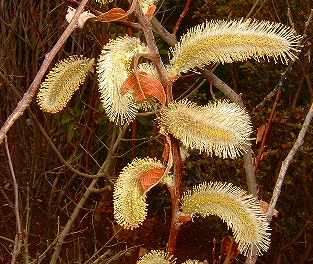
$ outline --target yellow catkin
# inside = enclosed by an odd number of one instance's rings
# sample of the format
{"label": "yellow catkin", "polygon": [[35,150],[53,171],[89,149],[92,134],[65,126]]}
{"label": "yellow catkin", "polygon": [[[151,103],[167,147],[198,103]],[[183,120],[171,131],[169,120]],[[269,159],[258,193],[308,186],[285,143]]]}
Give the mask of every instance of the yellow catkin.
{"label": "yellow catkin", "polygon": [[50,71],[45,80],[41,85],[37,97],[37,101],[41,109],[46,112],[52,113],[56,113],[63,109],[71,98],[74,92],[79,89],[79,85],[83,83],[89,71],[93,70],[94,59],[89,59],[79,56],[74,55],[57,63],[54,68]]}
{"label": "yellow catkin", "polygon": [[187,147],[200,150],[200,152],[205,152],[209,154],[224,158],[234,158],[242,154],[245,150],[246,145],[248,145],[249,136],[252,130],[250,119],[246,111],[237,104],[222,100],[213,102],[203,107],[186,100],[176,102],[172,102],[168,106],[161,109],[160,115],[158,119],[161,127],[178,139]]}
{"label": "yellow catkin", "polygon": [[139,176],[144,173],[152,169],[157,168],[164,168],[164,166],[161,162],[151,158],[146,158],[142,159],[134,159],[131,163],[124,167],[117,180],[114,189],[113,199],[114,201],[114,215],[116,222],[126,229],[133,229],[141,225],[141,223],[146,219],[147,211],[146,196],[142,187]]}
{"label": "yellow catkin", "polygon": [[136,264],[175,264],[176,262],[177,261],[163,251],[159,250],[153,250],[143,256]]}
{"label": "yellow catkin", "polygon": [[139,53],[148,53],[149,49],[145,45],[141,43],[139,39],[134,37],[122,37],[115,40],[110,40],[103,48],[97,64],[97,69],[99,85],[99,89],[103,106],[110,121],[114,122],[119,125],[132,122],[135,118],[138,111],[138,106],[135,101],[133,90],[123,95],[120,90],[123,84],[130,74],[132,70],[131,67],[133,58]]}
{"label": "yellow catkin", "polygon": [[236,242],[241,253],[247,256],[251,255],[252,245],[256,246],[260,254],[268,250],[270,242],[269,224],[265,214],[261,213],[259,203],[257,199],[251,195],[247,195],[245,191],[229,183],[213,182],[206,182],[194,187],[192,191],[188,191],[183,195],[182,202],[182,213],[187,216],[201,215],[201,216],[205,217],[209,215],[215,215],[219,217],[227,223],[228,227],[232,229]]}
{"label": "yellow catkin", "polygon": [[211,63],[230,63],[236,61],[244,61],[248,59],[253,58],[257,60],[273,58],[275,62],[279,60],[286,64],[290,60],[295,60],[299,48],[298,43],[301,38],[293,29],[283,24],[265,21],[249,20],[215,21],[206,22],[190,29],[181,39],[179,43],[171,50],[172,56],[169,69],[170,75],[174,77],[182,72],[185,72],[196,67],[200,68]]}

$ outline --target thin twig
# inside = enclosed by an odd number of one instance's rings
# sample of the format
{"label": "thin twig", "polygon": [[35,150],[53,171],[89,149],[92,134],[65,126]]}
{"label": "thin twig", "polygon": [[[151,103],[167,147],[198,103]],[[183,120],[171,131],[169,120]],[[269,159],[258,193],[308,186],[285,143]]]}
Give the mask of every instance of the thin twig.
{"label": "thin twig", "polygon": [[187,0],[187,1],[183,10],[173,30],[173,35],[177,35],[177,33],[187,13],[188,12],[193,1],[194,0]]}
{"label": "thin twig", "polygon": [[282,163],[278,177],[276,183],[270,203],[268,208],[267,215],[268,220],[271,221],[276,204],[281,191],[282,185],[289,166],[293,160],[295,155],[298,151],[300,147],[304,142],[304,137],[309,127],[311,121],[313,117],[313,104],[312,104],[306,116],[305,120],[303,124],[300,132],[295,143],[285,159]]}
{"label": "thin twig", "polygon": [[310,12],[309,16],[306,22],[305,23],[305,27],[303,33],[303,35],[306,35],[306,32],[309,25],[313,17],[313,9],[311,9]]}
{"label": "thin twig", "polygon": [[265,131],[263,136],[261,146],[257,157],[255,162],[254,169],[255,173],[257,172],[258,166],[260,162],[264,152],[265,146],[269,133],[270,128],[273,121],[274,114],[276,110],[278,103],[281,97],[281,92],[280,88],[277,92],[276,96],[272,109],[270,116],[266,125]]}
{"label": "thin twig", "polygon": [[4,140],[5,142],[5,147],[9,165],[10,170],[12,178],[14,191],[14,200],[15,202],[14,207],[16,222],[16,226],[17,232],[15,237],[15,241],[14,248],[12,255],[11,264],[17,263],[17,258],[20,253],[22,244],[23,237],[22,236],[22,231],[20,214],[19,207],[19,197],[18,184],[15,175],[13,166],[9,149],[7,137],[5,136]]}
{"label": "thin twig", "polygon": [[253,6],[250,10],[246,17],[244,18],[247,19],[251,16],[254,11],[256,7],[259,3],[259,2],[263,0],[257,0]]}
{"label": "thin twig", "polygon": [[74,173],[78,175],[83,177],[90,178],[94,179],[102,177],[107,176],[107,173],[99,173],[94,175],[85,173],[79,171],[73,167],[66,161],[58,150],[55,145],[39,122],[35,116],[32,117],[37,121],[37,124],[40,130],[45,137],[48,142],[50,146],[54,151],[62,163],[69,169]]}
{"label": "thin twig", "polygon": [[290,61],[286,69],[282,74],[281,72],[281,76],[279,81],[273,90],[263,99],[261,103],[254,107],[253,111],[250,113],[253,114],[260,110],[270,99],[276,95],[278,90],[282,88],[283,85],[285,80],[287,79],[286,75],[292,70],[292,67],[294,63],[294,61]]}

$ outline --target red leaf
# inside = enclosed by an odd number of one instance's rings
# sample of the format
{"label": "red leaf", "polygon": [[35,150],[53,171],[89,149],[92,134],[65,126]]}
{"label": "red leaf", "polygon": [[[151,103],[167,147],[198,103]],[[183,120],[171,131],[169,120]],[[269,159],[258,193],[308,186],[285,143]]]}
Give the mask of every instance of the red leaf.
{"label": "red leaf", "polygon": [[126,21],[126,19],[129,14],[127,12],[120,8],[113,8],[108,11],[100,15],[95,18],[96,21],[104,22],[119,21]]}
{"label": "red leaf", "polygon": [[256,144],[259,142],[261,142],[263,138],[266,127],[266,124],[264,124],[257,129]]}
{"label": "red leaf", "polygon": [[162,158],[163,156],[164,161],[168,161],[171,150],[172,152],[170,144],[166,141],[165,142],[165,147],[163,151]]}
{"label": "red leaf", "polygon": [[[259,200],[260,208],[262,213],[266,214],[268,209],[269,205],[268,203],[262,200]],[[274,208],[273,215],[274,217],[278,217],[278,213],[280,213],[275,209]]]}
{"label": "red leaf", "polygon": [[150,22],[151,21],[154,15],[155,10],[156,12],[156,7],[157,6],[153,5],[152,6],[151,5],[145,15],[149,18]]}
{"label": "red leaf", "polygon": [[151,169],[144,173],[139,176],[140,181],[145,193],[146,193],[159,182],[162,178],[164,174],[165,170],[165,168],[153,168],[155,169]]}
{"label": "red leaf", "polygon": [[166,96],[162,85],[159,80],[153,77],[148,76],[147,73],[143,72],[138,72],[137,74],[133,73],[128,77],[124,83],[121,88],[121,93],[124,94],[128,92],[133,89],[135,93],[136,101],[141,101],[151,97],[154,97],[164,104],[166,101]]}
{"label": "red leaf", "polygon": [[184,223],[192,221],[192,217],[188,216],[180,216],[179,218],[179,222]]}
{"label": "red leaf", "polygon": [[224,237],[222,240],[222,248],[221,250],[222,252],[226,257],[229,260],[235,259],[239,254],[238,245],[235,241],[233,237],[231,237],[227,236],[229,237]]}

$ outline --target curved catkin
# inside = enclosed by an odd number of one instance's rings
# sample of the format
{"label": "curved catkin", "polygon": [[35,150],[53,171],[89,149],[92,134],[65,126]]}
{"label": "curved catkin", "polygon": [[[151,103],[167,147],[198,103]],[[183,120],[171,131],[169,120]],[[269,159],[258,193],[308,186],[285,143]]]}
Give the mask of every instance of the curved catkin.
{"label": "curved catkin", "polygon": [[301,37],[291,28],[283,24],[265,21],[251,20],[249,19],[245,21],[241,20],[223,21],[212,21],[201,24],[191,29],[183,36],[178,44],[171,50],[172,56],[169,69],[170,75],[174,77],[180,73],[185,72],[196,67],[202,67],[211,63],[230,63],[236,61],[244,61],[248,59],[253,58],[257,60],[273,58],[275,62],[279,60],[286,64],[290,60],[295,60],[299,48],[298,44]]}
{"label": "curved catkin", "polygon": [[134,159],[131,163],[124,167],[117,180],[114,189],[113,199],[114,201],[114,215],[116,222],[126,229],[133,229],[139,226],[145,220],[147,213],[146,195],[145,194],[140,181],[140,175],[152,169],[159,168],[165,168],[161,162],[151,158],[146,158],[142,159]]}
{"label": "curved catkin", "polygon": [[245,150],[246,145],[248,145],[249,136],[252,131],[250,119],[246,111],[237,104],[222,100],[213,102],[203,107],[197,105],[187,100],[181,100],[183,101],[173,102],[161,110],[158,120],[161,127],[178,139],[187,147],[200,150],[200,152],[205,152],[211,155],[215,154],[216,156],[224,158],[234,158],[242,154]]}
{"label": "curved catkin", "polygon": [[132,90],[125,94],[122,94],[120,90],[123,84],[130,74],[132,61],[135,55],[139,53],[148,53],[149,49],[145,45],[141,43],[139,39],[134,37],[122,37],[115,40],[110,40],[103,48],[97,64],[97,69],[99,85],[99,89],[101,96],[102,103],[109,120],[119,125],[132,122],[135,118],[138,111],[138,107],[136,104]]}
{"label": "curved catkin", "polygon": [[192,191],[188,191],[183,195],[181,208],[183,214],[191,217],[197,214],[205,217],[209,215],[215,215],[219,217],[227,223],[228,227],[232,229],[236,241],[239,249],[242,254],[250,256],[253,244],[257,247],[259,254],[268,250],[270,242],[269,225],[267,221],[266,215],[261,213],[259,203],[257,199],[251,195],[247,195],[245,191],[229,183],[213,182],[206,182],[194,187]]}
{"label": "curved catkin", "polygon": [[93,70],[94,59],[89,59],[79,56],[74,55],[57,63],[53,69],[49,72],[44,82],[42,83],[37,96],[37,101],[41,109],[46,112],[52,113],[56,113],[63,109],[71,98],[74,92],[79,89],[79,85],[83,83],[89,71]]}
{"label": "curved catkin", "polygon": [[136,264],[175,264],[176,262],[176,260],[171,257],[166,253],[164,251],[158,250],[153,250],[143,256]]}

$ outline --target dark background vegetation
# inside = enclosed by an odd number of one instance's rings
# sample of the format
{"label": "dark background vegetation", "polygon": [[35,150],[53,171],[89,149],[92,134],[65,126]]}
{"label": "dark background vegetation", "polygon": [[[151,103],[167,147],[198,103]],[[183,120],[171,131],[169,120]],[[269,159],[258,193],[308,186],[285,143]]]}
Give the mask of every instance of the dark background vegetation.
{"label": "dark background vegetation", "polygon": [[[63,112],[53,115],[41,112],[35,100],[8,133],[8,141],[19,189],[23,228],[28,232],[29,253],[22,252],[20,258],[21,264],[26,253],[33,259],[44,251],[66,222],[91,180],[75,175],[64,166],[51,148],[47,139],[39,129],[39,124],[43,127],[64,158],[74,167],[83,172],[95,174],[105,159],[113,128],[99,105],[96,76],[91,74]],[[67,25],[65,17],[68,4],[60,0],[16,0],[8,1],[0,0],[0,127],[14,109],[36,74],[46,53],[53,47]],[[148,249],[164,249],[166,245],[171,213],[168,192],[161,186],[153,189],[149,195],[149,219],[136,232],[116,232],[112,214],[111,193],[95,193],[86,202],[73,226],[72,231],[62,249],[60,263],[84,263],[104,244],[112,263],[133,263],[138,253],[136,245]],[[277,207],[279,214],[272,222],[272,242],[270,250],[257,263],[313,263],[313,158],[313,130],[311,125],[304,143],[289,169]],[[304,40],[300,58],[287,73],[282,86],[282,96],[276,111],[266,147],[266,151],[257,173],[260,200],[269,201],[281,163],[293,145],[309,107],[313,100],[312,40],[313,26],[311,22]],[[278,84],[287,65],[250,61],[219,66],[214,73],[242,96],[253,122],[255,138],[258,128],[267,122],[274,102],[273,97],[259,110],[252,112],[255,108]],[[232,234],[219,219],[213,217],[206,219],[197,219],[183,228],[180,234],[177,255],[179,261],[194,258],[212,263],[213,255],[219,256],[221,239]],[[192,152],[185,163],[184,182],[186,188],[203,181],[228,181],[247,190],[242,160],[223,160]],[[132,125],[119,149],[114,165],[110,170],[111,178],[116,178],[120,170],[135,156],[161,157],[162,147],[154,117],[141,117]],[[14,201],[13,186],[3,143],[0,147],[0,263],[9,263],[16,231],[13,207]],[[126,33],[128,29],[118,26],[90,22],[81,30],[75,30],[54,62],[73,54],[81,54],[87,57],[97,57],[107,40]],[[255,0],[194,0],[192,5],[179,31],[179,36],[190,27],[209,19],[239,19],[246,16],[254,4]],[[286,12],[289,7],[296,31],[301,34],[313,4],[311,0],[271,0],[261,1],[252,15],[253,18],[291,24]],[[184,0],[165,0],[156,16],[170,32],[186,4]],[[204,104],[212,99],[209,83],[206,83],[190,96],[191,100]],[[196,77],[175,83],[174,92],[176,99],[195,82]],[[167,59],[167,45],[158,39],[161,54]],[[105,7],[90,0],[90,5],[104,12]],[[252,148],[256,155],[261,145],[252,141]],[[224,97],[218,90],[213,89],[215,96],[219,98]],[[116,1],[109,7],[125,5]],[[238,264],[245,260],[238,256]],[[45,263],[49,262],[49,251]]]}

